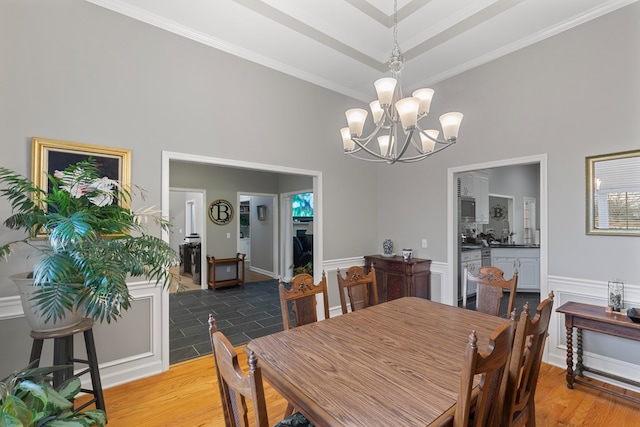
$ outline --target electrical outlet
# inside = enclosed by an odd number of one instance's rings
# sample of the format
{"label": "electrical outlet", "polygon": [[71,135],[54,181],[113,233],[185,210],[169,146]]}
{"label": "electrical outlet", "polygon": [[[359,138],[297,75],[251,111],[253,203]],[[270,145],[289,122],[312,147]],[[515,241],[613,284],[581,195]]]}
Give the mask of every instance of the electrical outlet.
{"label": "electrical outlet", "polygon": [[230,239],[231,237],[231,233],[227,233],[226,237],[228,238],[226,239]]}
{"label": "electrical outlet", "polygon": [[422,248],[427,248],[428,246],[428,244],[427,239],[422,239]]}
{"label": "electrical outlet", "polygon": [[231,267],[227,266],[226,268],[226,272],[229,273],[231,272]]}

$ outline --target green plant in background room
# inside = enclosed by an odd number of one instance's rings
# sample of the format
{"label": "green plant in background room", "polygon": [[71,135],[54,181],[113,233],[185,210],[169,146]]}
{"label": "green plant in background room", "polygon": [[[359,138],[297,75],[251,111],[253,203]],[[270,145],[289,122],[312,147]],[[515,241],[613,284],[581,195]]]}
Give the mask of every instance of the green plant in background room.
{"label": "green plant in background room", "polygon": [[294,275],[305,273],[311,275],[313,275],[313,262],[309,262],[306,264],[298,267],[294,267]]}
{"label": "green plant in background room", "polygon": [[104,427],[106,423],[106,416],[104,411],[98,409],[82,412],[73,410],[73,399],[81,390],[81,380],[77,377],[72,377],[54,389],[52,385],[53,380],[51,375],[54,371],[67,368],[65,366],[36,368],[37,360],[24,369],[14,372],[0,381],[0,427],[45,427],[88,427],[95,426]]}
{"label": "green plant in background room", "polygon": [[[177,254],[165,241],[148,233],[147,228],[150,219],[163,230],[171,231],[171,223],[149,208],[134,211],[129,208],[133,193],[131,188],[124,188],[118,181],[99,176],[99,165],[95,159],[90,158],[48,175],[49,189],[41,188],[23,176],[0,166],[0,196],[10,201],[12,213],[3,223],[10,229],[26,231],[28,237],[0,245],[0,255],[6,259],[18,245],[26,245],[34,250],[35,262],[32,275],[33,287],[37,290],[29,298],[37,312],[48,322],[61,321],[69,311],[100,321],[117,320],[131,305],[132,299],[126,281],[128,277],[141,277],[167,288],[173,280],[179,281],[179,277],[169,269],[180,262]],[[144,191],[136,188],[136,193],[144,198]]]}

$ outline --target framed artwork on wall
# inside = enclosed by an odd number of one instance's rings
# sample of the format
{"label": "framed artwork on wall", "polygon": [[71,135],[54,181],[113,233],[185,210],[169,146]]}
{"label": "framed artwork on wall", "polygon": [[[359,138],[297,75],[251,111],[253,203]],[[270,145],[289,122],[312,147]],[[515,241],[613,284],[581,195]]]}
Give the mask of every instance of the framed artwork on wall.
{"label": "framed artwork on wall", "polygon": [[[37,137],[32,137],[32,182],[46,191],[50,190],[50,185],[47,174],[53,175],[56,170],[63,170],[72,164],[92,158],[96,160],[100,168],[101,175],[120,182],[123,188],[129,189],[131,184],[131,150],[118,148],[57,140]],[[119,201],[124,208],[127,201]]]}

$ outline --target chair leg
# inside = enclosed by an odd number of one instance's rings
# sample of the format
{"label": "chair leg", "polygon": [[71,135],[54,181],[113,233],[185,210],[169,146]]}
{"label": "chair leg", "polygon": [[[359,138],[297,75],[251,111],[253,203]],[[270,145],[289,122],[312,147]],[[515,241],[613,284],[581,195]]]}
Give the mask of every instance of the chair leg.
{"label": "chair leg", "polygon": [[284,418],[286,418],[293,414],[294,410],[294,408],[292,404],[290,403],[288,403],[285,411]]}
{"label": "chair leg", "polygon": [[524,424],[528,427],[535,427],[536,423],[535,412],[535,405],[533,401],[535,399],[532,399],[534,398],[530,399],[527,417],[526,424]]}

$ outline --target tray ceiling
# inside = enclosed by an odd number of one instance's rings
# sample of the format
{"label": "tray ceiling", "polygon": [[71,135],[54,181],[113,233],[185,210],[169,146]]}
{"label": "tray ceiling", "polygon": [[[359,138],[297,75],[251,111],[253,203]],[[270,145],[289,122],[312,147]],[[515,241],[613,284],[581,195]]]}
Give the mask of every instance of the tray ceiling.
{"label": "tray ceiling", "polygon": [[[387,64],[393,45],[393,0],[85,0],[92,3],[271,68],[366,102],[376,97],[372,81],[389,74]],[[402,87],[407,90],[428,86],[547,38],[632,3],[638,0],[398,0],[398,42],[407,61],[402,76]]]}

